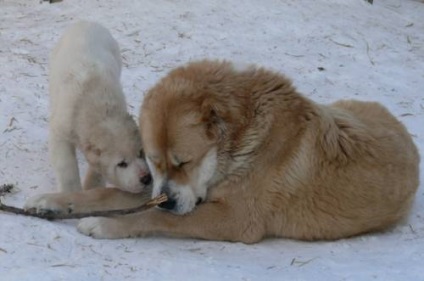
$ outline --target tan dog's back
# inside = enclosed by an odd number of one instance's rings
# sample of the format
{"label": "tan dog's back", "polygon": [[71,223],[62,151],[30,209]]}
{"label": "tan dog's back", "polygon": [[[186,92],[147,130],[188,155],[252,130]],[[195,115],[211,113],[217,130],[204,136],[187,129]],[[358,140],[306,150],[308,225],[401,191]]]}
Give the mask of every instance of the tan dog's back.
{"label": "tan dog's back", "polygon": [[[296,189],[285,203],[286,222],[281,225],[271,221],[267,224],[272,228],[272,223],[277,226],[274,230],[278,236],[282,235],[299,239],[335,239],[386,228],[404,217],[409,209],[418,186],[419,156],[411,137],[402,124],[382,106],[374,102],[340,101],[328,106],[320,106],[318,121],[315,128],[307,134],[299,158],[307,158],[308,164],[303,166],[293,165],[277,174],[285,179],[288,171],[291,176],[285,182],[292,186],[291,178],[298,176],[300,178],[305,175],[311,176],[312,181],[298,184]],[[311,169],[306,172],[295,169]],[[299,161],[296,157],[293,162]]]}

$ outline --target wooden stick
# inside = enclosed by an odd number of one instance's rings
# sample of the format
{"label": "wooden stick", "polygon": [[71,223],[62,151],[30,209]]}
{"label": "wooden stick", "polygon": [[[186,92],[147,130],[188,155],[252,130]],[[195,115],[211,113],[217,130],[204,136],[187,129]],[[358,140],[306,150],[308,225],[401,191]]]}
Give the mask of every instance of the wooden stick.
{"label": "wooden stick", "polygon": [[29,216],[50,220],[76,219],[87,217],[108,217],[120,215],[125,215],[134,213],[144,211],[160,204],[168,200],[166,194],[162,194],[146,202],[139,206],[133,208],[113,210],[100,211],[96,211],[84,213],[56,213],[53,211],[49,212],[37,213],[35,209],[30,209],[26,210],[19,208],[5,205],[0,202],[0,211],[8,212],[20,215]]}

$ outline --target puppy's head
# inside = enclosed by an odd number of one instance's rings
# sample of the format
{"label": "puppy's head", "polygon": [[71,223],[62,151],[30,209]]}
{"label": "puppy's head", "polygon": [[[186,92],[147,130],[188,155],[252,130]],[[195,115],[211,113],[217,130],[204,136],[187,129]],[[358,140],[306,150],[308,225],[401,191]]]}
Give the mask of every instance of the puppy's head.
{"label": "puppy's head", "polygon": [[219,144],[224,125],[225,111],[214,95],[214,90],[203,86],[209,85],[209,81],[201,80],[210,75],[212,80],[216,78],[214,70],[198,73],[198,69],[182,68],[172,72],[149,91],[144,100],[141,110],[140,121],[142,140],[147,162],[153,177],[153,197],[163,193],[167,194],[169,201],[159,206],[178,214],[184,214],[190,212],[197,204],[206,199],[208,186],[217,178],[219,162]]}
{"label": "puppy's head", "polygon": [[121,118],[107,118],[101,122],[97,128],[93,128],[90,141],[85,144],[83,148],[84,155],[91,166],[104,176],[105,179],[116,187],[122,190],[134,193],[142,192],[145,187],[151,184],[152,178],[144,158],[139,132],[136,124],[131,116],[127,115]]}

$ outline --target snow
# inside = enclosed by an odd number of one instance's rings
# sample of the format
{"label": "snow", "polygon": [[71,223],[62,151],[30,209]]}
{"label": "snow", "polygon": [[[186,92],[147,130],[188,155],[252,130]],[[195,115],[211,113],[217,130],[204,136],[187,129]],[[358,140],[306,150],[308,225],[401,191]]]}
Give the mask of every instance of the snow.
{"label": "snow", "polygon": [[[55,3],[21,0],[1,0],[0,5],[0,183],[15,183],[19,188],[18,192],[3,199],[6,203],[21,206],[31,195],[55,191],[55,181],[47,154],[48,113],[47,66],[49,53],[66,26],[78,19],[94,20],[108,27],[120,44],[125,65],[122,79],[131,112],[136,116],[145,91],[175,66],[200,58],[225,58],[241,62],[256,63],[285,73],[292,78],[301,92],[318,102],[326,103],[343,98],[380,101],[408,126],[422,154],[424,150],[424,2],[409,0],[375,0],[373,6],[362,0],[291,0],[235,1],[213,0],[208,1],[178,0],[91,1],[77,0]],[[424,191],[422,183],[409,219],[390,230],[333,242],[302,242],[284,239],[269,239],[254,245],[157,237],[119,240],[96,240],[79,234],[75,227],[76,221],[52,222],[0,213],[0,281],[21,280],[424,280],[423,262],[424,258]]]}

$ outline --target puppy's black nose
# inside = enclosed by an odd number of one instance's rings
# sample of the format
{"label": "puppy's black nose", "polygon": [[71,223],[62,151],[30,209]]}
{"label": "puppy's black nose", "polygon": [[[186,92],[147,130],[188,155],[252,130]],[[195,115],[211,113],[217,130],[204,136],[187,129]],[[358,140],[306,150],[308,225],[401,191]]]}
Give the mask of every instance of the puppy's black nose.
{"label": "puppy's black nose", "polygon": [[162,203],[158,205],[158,207],[164,209],[169,210],[173,210],[175,208],[176,204],[176,200],[170,199],[168,196],[168,201]]}
{"label": "puppy's black nose", "polygon": [[196,206],[202,203],[202,201],[203,201],[201,197],[198,197],[196,202]]}
{"label": "puppy's black nose", "polygon": [[144,184],[145,185],[149,185],[152,181],[152,176],[149,174],[146,175],[140,178],[140,183]]}

